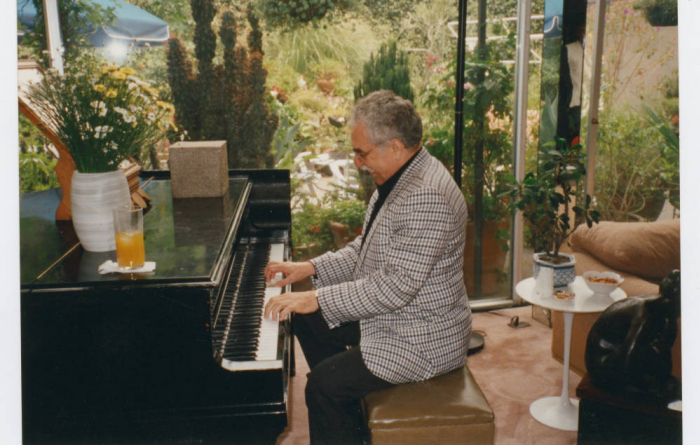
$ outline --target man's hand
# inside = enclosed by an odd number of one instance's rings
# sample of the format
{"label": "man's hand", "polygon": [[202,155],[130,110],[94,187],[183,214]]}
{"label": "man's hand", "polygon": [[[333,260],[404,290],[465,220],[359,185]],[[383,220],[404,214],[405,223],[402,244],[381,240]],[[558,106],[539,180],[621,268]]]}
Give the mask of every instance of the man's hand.
{"label": "man's hand", "polygon": [[270,262],[266,267],[264,272],[266,281],[268,282],[272,281],[276,274],[280,272],[284,274],[285,278],[278,281],[274,284],[272,286],[280,287],[300,281],[315,274],[315,269],[312,263],[307,261],[299,263],[293,262]]}
{"label": "man's hand", "polygon": [[319,306],[315,290],[312,291],[287,293],[271,298],[265,307],[264,316],[269,319],[281,321],[285,319],[289,313],[307,314],[312,313],[318,310]]}

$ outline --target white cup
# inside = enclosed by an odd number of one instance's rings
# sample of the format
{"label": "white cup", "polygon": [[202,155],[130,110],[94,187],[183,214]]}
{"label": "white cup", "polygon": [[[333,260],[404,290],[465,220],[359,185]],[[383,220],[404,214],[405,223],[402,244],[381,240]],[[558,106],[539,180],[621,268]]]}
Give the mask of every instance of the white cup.
{"label": "white cup", "polygon": [[543,298],[547,298],[552,296],[554,292],[553,287],[553,269],[549,267],[540,267],[538,275],[536,278],[535,292],[539,297]]}

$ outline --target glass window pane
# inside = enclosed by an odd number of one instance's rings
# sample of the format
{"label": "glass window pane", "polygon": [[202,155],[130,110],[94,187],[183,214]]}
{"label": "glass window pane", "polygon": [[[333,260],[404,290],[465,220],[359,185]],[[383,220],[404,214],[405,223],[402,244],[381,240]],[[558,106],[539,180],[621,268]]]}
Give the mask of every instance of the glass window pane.
{"label": "glass window pane", "polygon": [[609,5],[606,17],[606,24],[595,176],[595,198],[604,220],[619,221],[651,221],[679,217],[678,73],[677,42],[678,26],[662,26],[665,19],[643,9],[636,9],[633,1],[621,0]]}

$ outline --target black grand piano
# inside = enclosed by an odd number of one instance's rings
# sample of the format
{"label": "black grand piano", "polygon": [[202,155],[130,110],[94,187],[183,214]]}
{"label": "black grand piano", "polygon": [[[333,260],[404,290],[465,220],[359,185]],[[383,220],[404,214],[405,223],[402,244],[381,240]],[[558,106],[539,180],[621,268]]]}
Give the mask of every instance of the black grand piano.
{"label": "black grand piano", "polygon": [[70,222],[53,221],[60,194],[55,190],[24,195],[21,200],[21,320],[23,432],[24,444],[232,444],[274,443],[287,424],[287,387],[293,364],[290,328],[287,322],[279,323],[261,319],[263,302],[275,292],[265,288],[263,270],[268,261],[290,258],[290,189],[288,170],[231,170],[229,193],[221,198],[172,199],[168,172],[142,172],[142,178],[153,178],[143,187],[153,200],[144,215],[146,259],[157,263],[154,275],[100,275],[96,270],[106,259],[115,259],[115,252],[90,253],[80,247]]}

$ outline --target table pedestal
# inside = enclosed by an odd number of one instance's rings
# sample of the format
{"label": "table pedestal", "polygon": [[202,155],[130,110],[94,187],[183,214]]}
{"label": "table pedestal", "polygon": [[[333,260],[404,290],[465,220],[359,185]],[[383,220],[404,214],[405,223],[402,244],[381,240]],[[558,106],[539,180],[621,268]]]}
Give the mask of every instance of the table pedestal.
{"label": "table pedestal", "polygon": [[558,429],[568,431],[578,431],[578,400],[569,398],[569,389],[568,391],[571,336],[573,317],[573,313],[569,312],[563,312],[564,324],[565,329],[563,375],[561,396],[557,397],[547,397],[539,399],[532,403],[530,407],[530,413],[536,420],[547,426]]}

